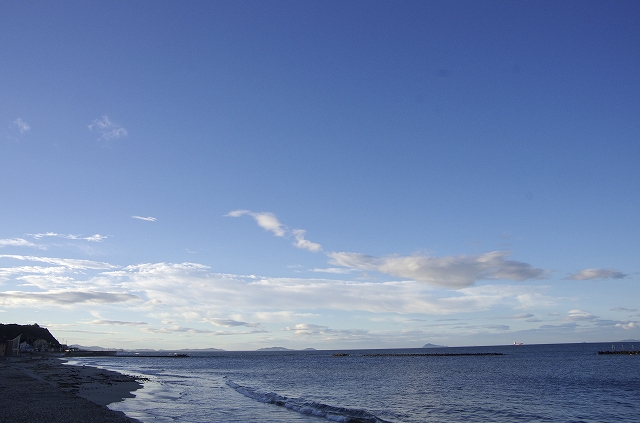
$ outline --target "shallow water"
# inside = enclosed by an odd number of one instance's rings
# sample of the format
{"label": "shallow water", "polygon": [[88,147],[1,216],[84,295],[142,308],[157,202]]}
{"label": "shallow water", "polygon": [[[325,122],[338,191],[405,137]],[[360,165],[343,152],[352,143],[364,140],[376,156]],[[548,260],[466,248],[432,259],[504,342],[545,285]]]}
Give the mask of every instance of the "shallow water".
{"label": "shallow water", "polygon": [[[601,422],[605,421],[636,422],[640,420],[640,355],[632,356],[619,355],[597,356],[596,351],[612,348],[610,344],[577,344],[364,351],[346,351],[350,356],[336,358],[333,351],[268,352],[219,352],[181,358],[112,357],[77,359],[84,364],[95,365],[127,373],[149,377],[144,389],[135,392],[136,397],[110,406],[144,422],[261,422],[382,421],[398,423],[483,421],[488,422]],[[398,357],[372,357],[362,356],[373,352],[396,353],[458,353],[497,352],[505,354],[496,356]]]}

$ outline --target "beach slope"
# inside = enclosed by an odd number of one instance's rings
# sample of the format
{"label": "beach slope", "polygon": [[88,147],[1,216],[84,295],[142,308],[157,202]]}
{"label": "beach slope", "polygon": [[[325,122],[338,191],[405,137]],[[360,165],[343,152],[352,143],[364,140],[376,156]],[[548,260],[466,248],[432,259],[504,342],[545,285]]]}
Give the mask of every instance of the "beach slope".
{"label": "beach slope", "polygon": [[105,405],[133,396],[132,391],[143,386],[133,378],[115,372],[89,367],[63,365],[61,360],[55,358],[28,360],[16,358],[12,360],[0,361],[0,411],[0,422],[37,421],[45,421],[49,423],[80,423],[93,422],[116,423],[131,423],[137,421],[126,417],[123,413],[108,409]]}

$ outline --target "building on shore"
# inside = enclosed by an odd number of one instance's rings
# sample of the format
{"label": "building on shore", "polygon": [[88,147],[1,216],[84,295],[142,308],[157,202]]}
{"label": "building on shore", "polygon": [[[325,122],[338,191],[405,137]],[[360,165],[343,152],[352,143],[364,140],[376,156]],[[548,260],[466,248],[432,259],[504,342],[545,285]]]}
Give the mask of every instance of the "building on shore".
{"label": "building on shore", "polygon": [[20,355],[20,339],[21,335],[19,335],[13,339],[9,340],[1,341],[0,344],[0,356],[16,356]]}

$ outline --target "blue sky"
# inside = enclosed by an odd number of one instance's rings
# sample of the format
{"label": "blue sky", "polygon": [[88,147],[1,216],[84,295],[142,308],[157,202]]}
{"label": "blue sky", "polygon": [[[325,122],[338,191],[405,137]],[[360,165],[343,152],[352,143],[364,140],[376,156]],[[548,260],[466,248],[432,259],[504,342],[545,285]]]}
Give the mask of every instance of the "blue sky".
{"label": "blue sky", "polygon": [[639,238],[640,78],[640,7],[636,1],[604,2],[112,2],[7,2],[0,7],[0,99],[0,322],[39,323],[70,343],[129,348],[217,348],[241,350],[272,346],[328,348],[420,347],[427,342],[452,346],[640,339]]}

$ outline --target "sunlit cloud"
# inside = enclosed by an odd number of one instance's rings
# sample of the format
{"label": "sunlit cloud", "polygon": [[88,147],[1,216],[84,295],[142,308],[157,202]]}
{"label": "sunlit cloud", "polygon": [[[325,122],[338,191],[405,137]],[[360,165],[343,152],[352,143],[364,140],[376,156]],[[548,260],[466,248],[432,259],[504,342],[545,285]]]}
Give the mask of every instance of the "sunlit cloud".
{"label": "sunlit cloud", "polygon": [[225,217],[238,217],[247,215],[253,218],[260,227],[267,231],[272,232],[275,236],[282,237],[293,237],[295,240],[293,244],[296,248],[305,249],[312,252],[318,252],[322,250],[321,245],[310,241],[305,238],[306,231],[301,229],[289,229],[279,221],[273,213],[265,212],[253,212],[249,210],[235,210],[226,214]]}
{"label": "sunlit cloud", "polygon": [[476,256],[456,256],[438,257],[416,254],[409,256],[402,256],[392,255],[379,258],[357,253],[339,252],[328,253],[330,264],[363,271],[376,271],[397,277],[412,279],[433,285],[456,289],[472,286],[477,280],[509,280],[522,281],[534,279],[541,279],[547,276],[548,272],[542,269],[535,268],[527,263],[505,259],[511,253],[502,251],[495,251]]}
{"label": "sunlit cloud", "polygon": [[135,215],[130,217],[132,217],[132,218],[145,221],[154,222],[157,220],[155,217],[150,217],[152,216],[146,217],[144,217]]}
{"label": "sunlit cloud", "polygon": [[[423,283],[415,281],[370,282],[295,278],[272,278],[212,273],[207,266],[195,263],[150,263],[120,267],[94,261],[0,254],[0,258],[6,258],[50,264],[50,270],[45,266],[21,266],[0,269],[0,274],[31,287],[42,289],[42,293],[15,292],[10,295],[15,299],[34,299],[51,294],[51,298],[60,298],[60,302],[79,302],[100,299],[87,297],[87,293],[118,293],[124,297],[104,296],[111,301],[139,298],[138,310],[144,312],[162,310],[168,320],[190,319],[204,321],[221,326],[252,326],[245,321],[215,317],[216,315],[249,314],[255,316],[259,321],[290,320],[296,315],[303,316],[307,313],[321,309],[391,313],[445,314],[487,310],[496,306],[527,307],[552,304],[554,300],[544,295],[545,287],[494,285],[463,288],[456,291],[437,291]],[[98,273],[92,276],[83,274],[89,270]],[[76,298],[67,292],[80,292]]]}
{"label": "sunlit cloud", "polygon": [[92,122],[88,127],[90,131],[93,131],[94,129],[101,134],[100,139],[107,141],[120,138],[128,135],[127,130],[118,124],[111,121],[108,116],[104,115],[101,119],[97,119]]}
{"label": "sunlit cloud", "polygon": [[322,250],[321,245],[307,240],[304,238],[306,231],[300,229],[296,229],[291,231],[295,238],[295,242],[294,244],[297,248],[304,249],[308,250],[312,252],[318,252]]}
{"label": "sunlit cloud", "polygon": [[618,323],[614,326],[622,328],[626,330],[632,330],[630,329],[640,328],[640,323],[631,321],[632,322],[624,323]]}
{"label": "sunlit cloud", "polygon": [[276,236],[281,237],[285,237],[286,231],[282,225],[274,214],[268,212],[264,212],[258,213],[247,210],[236,210],[230,212],[224,216],[231,217],[239,217],[244,215],[248,215],[254,218],[254,219],[259,226],[265,230],[272,232]]}
{"label": "sunlit cloud", "polygon": [[568,276],[563,279],[570,280],[581,280],[604,279],[622,279],[628,276],[614,269],[597,269],[591,268],[582,270],[574,274]]}
{"label": "sunlit cloud", "polygon": [[569,310],[567,318],[566,316],[566,320],[575,321],[592,321],[598,319],[598,316],[596,316],[589,312],[581,310]]}

